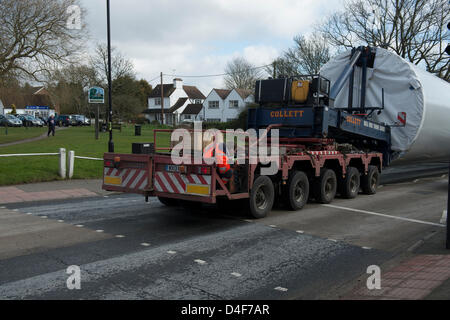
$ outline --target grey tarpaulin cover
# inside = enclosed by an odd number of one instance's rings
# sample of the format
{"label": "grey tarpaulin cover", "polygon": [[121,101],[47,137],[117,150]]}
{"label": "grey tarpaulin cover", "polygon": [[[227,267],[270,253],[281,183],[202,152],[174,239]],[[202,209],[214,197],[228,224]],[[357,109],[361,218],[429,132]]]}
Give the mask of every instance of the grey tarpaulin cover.
{"label": "grey tarpaulin cover", "polygon": [[[373,120],[391,125],[397,121],[398,112],[406,112],[407,118],[406,127],[392,127],[392,150],[397,151],[400,156],[411,159],[449,159],[450,155],[450,84],[439,78],[406,61],[396,54],[381,48],[376,48],[376,56],[373,68],[368,68],[367,76],[366,107],[382,106],[382,88],[384,88],[385,102],[385,109],[378,115],[375,111],[371,116]],[[333,58],[321,69],[320,73],[334,83],[339,76],[350,59],[351,51],[347,51]],[[353,107],[359,106],[360,96],[361,68],[355,68]],[[347,107],[348,101],[348,80],[335,101],[335,108],[341,108]]]}

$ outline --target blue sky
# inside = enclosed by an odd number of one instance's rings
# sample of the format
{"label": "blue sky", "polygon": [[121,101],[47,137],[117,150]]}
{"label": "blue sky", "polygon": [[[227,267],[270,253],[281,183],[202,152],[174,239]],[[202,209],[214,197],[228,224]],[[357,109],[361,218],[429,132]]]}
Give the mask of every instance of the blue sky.
{"label": "blue sky", "polygon": [[[168,74],[197,75],[222,73],[227,62],[237,56],[242,56],[256,65],[264,65],[269,63],[283,51],[293,44],[292,38],[299,33],[305,34],[311,31],[312,26],[340,7],[342,0],[184,0],[111,0],[111,23],[112,45],[134,62],[137,77],[149,80],[155,77],[162,71]],[[87,14],[81,18],[87,23],[92,47],[98,42],[106,42],[106,0],[80,0],[82,5],[87,9]],[[200,79],[184,78],[185,84],[196,85],[207,95],[212,88],[223,87],[223,78],[217,77]],[[166,77],[165,83],[172,81],[172,77]]]}

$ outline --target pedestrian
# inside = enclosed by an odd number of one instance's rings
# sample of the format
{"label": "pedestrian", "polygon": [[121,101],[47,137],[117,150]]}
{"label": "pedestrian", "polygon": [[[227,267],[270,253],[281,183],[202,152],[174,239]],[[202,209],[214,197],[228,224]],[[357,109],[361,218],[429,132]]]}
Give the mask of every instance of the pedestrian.
{"label": "pedestrian", "polygon": [[55,135],[55,123],[56,125],[53,113],[48,120],[48,135],[49,137],[51,132],[54,137]]}

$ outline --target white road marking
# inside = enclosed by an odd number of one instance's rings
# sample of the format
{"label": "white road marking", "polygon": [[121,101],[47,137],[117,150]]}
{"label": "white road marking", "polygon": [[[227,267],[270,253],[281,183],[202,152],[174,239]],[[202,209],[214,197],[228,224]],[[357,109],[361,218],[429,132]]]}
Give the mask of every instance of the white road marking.
{"label": "white road marking", "polygon": [[148,243],[144,243],[146,242],[140,244],[143,246],[147,246],[146,247],[151,245]]}
{"label": "white road marking", "polygon": [[108,198],[110,196],[104,196],[104,198]]}
{"label": "white road marking", "polygon": [[2,209],[6,209],[6,207],[5,206],[1,206],[0,208]]}
{"label": "white road marking", "polygon": [[85,226],[83,225],[79,224],[81,225],[77,225],[75,226],[81,228]]}
{"label": "white road marking", "polygon": [[105,231],[100,229],[99,230],[95,230],[97,231],[95,232],[102,233]]}
{"label": "white road marking", "polygon": [[29,212],[25,214],[29,215],[33,215],[32,214],[31,212]]}
{"label": "white road marking", "polygon": [[328,238],[330,239],[326,239],[333,242],[338,242],[336,241],[338,240],[334,239]]}
{"label": "white road marking", "polygon": [[423,224],[427,225],[431,225],[441,227],[446,227],[446,226],[442,224],[425,221],[414,219],[407,218],[403,217],[395,216],[379,213],[363,210],[332,205],[328,204],[323,204],[322,206],[343,210],[355,212],[368,214],[383,217],[411,222]]}
{"label": "white road marking", "polygon": [[304,231],[300,230],[295,231],[300,234],[304,234]]}
{"label": "white road marking", "polygon": [[17,209],[13,209],[12,211],[16,212],[20,210]]}
{"label": "white road marking", "polygon": [[62,223],[63,222],[65,221],[63,220],[58,220],[58,222]]}
{"label": "white road marking", "polygon": [[416,179],[412,182],[415,183],[416,183],[420,180],[418,179]]}
{"label": "white road marking", "polygon": [[200,259],[197,259],[193,261],[197,263],[200,264],[206,264],[206,261]]}
{"label": "white road marking", "polygon": [[373,248],[369,247],[363,246],[362,249],[369,250]]}
{"label": "white road marking", "polygon": [[278,291],[286,292],[289,290],[287,288],[281,287],[275,287],[277,288],[273,288]]}
{"label": "white road marking", "polygon": [[241,277],[242,275],[241,274],[236,272],[233,272],[230,274],[236,277]]}
{"label": "white road marking", "polygon": [[47,216],[40,216],[40,218],[45,219],[47,219]]}
{"label": "white road marking", "polygon": [[246,219],[242,221],[248,222],[251,223],[249,222],[254,222],[252,221],[254,220]]}
{"label": "white road marking", "polygon": [[168,250],[170,251],[167,251],[168,254],[176,254],[176,251]]}
{"label": "white road marking", "polygon": [[275,225],[269,225],[269,227],[273,228],[277,228],[277,226]]}
{"label": "white road marking", "polygon": [[117,235],[114,237],[119,238],[123,238],[126,236],[122,235]]}

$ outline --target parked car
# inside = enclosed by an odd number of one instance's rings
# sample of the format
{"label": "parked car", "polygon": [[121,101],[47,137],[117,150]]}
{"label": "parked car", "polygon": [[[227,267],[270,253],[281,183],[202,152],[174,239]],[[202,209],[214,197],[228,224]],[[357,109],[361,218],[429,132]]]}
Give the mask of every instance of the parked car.
{"label": "parked car", "polygon": [[5,115],[0,115],[0,125],[6,126],[5,125],[12,127],[18,127],[22,126],[22,121],[14,116],[9,114]]}
{"label": "parked car", "polygon": [[18,115],[17,117],[22,121],[24,126],[40,126],[41,124],[37,119],[29,115]]}
{"label": "parked car", "polygon": [[33,123],[36,127],[37,126],[43,127],[45,125],[44,120],[43,122],[40,118],[39,120],[39,117],[31,116],[31,115],[29,116],[33,119]]}
{"label": "parked car", "polygon": [[42,121],[43,121],[44,125],[47,125],[48,124],[48,120],[41,116],[37,117]]}
{"label": "parked car", "polygon": [[59,115],[56,120],[56,123],[60,126],[65,126],[65,127],[77,125],[76,120],[74,119],[69,115]]}
{"label": "parked car", "polygon": [[78,125],[82,126],[86,126],[90,125],[90,121],[86,116],[82,115],[75,115],[73,116],[75,120],[76,120]]}

